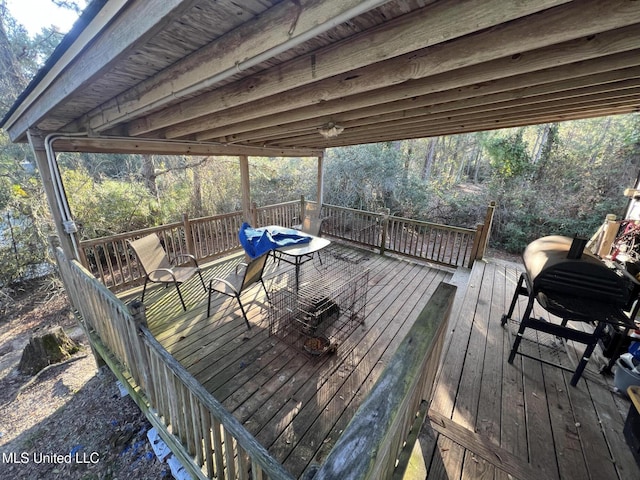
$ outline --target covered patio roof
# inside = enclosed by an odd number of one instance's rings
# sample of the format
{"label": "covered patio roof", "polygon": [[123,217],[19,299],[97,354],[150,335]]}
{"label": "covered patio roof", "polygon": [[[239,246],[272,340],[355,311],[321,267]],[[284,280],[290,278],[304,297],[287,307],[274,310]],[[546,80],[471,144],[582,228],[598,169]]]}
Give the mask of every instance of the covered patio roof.
{"label": "covered patio roof", "polygon": [[[55,150],[158,152],[157,140],[171,140],[162,147],[167,151],[250,154],[298,153],[312,155],[328,147],[433,136],[633,112],[640,108],[640,2],[629,0],[461,0],[441,1],[419,0],[216,0],[94,0],[52,57],[1,122],[14,142],[26,142],[28,130],[88,135],[89,140],[60,139]],[[105,144],[104,137],[119,137],[118,143]]]}

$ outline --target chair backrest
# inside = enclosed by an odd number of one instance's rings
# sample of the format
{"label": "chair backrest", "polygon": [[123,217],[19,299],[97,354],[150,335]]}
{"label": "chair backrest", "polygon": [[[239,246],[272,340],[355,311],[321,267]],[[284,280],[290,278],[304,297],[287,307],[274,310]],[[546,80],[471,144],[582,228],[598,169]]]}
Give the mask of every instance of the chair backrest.
{"label": "chair backrest", "polygon": [[244,290],[256,282],[258,282],[262,277],[268,255],[268,252],[250,261],[246,267],[244,276],[240,291]]}
{"label": "chair backrest", "polygon": [[146,275],[151,272],[160,268],[171,268],[171,264],[164,249],[161,244],[158,236],[154,233],[133,241],[128,241],[128,243],[135,254]]}

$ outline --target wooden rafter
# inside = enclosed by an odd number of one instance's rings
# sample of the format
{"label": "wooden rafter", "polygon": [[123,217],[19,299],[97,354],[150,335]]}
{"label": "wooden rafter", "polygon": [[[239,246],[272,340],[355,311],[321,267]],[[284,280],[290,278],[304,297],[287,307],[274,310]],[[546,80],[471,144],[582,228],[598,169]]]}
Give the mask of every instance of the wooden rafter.
{"label": "wooden rafter", "polygon": [[[268,155],[292,150],[291,156],[317,155],[325,147],[427,136],[638,111],[640,80],[640,4],[634,0],[542,0],[531,2],[516,0],[453,0],[444,2],[429,0],[261,0],[254,2],[192,0],[185,2],[136,1],[121,5],[115,0],[85,28],[59,63],[51,66],[41,85],[36,85],[3,123],[14,140],[22,140],[27,127],[46,132],[86,132],[92,140],[60,143],[58,148],[148,152],[203,151],[207,153],[250,155],[259,148]],[[345,128],[339,136],[325,140],[318,132],[321,126],[334,122]],[[104,138],[120,138],[110,147]],[[123,136],[140,141],[123,142]]]}

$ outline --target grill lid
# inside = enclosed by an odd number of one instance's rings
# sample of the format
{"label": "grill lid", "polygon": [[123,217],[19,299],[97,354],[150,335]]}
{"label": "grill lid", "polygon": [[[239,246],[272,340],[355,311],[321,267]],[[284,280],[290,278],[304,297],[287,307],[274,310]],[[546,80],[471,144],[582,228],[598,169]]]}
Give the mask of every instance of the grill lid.
{"label": "grill lid", "polygon": [[584,251],[579,259],[567,258],[573,239],[562,236],[547,236],[534,241],[527,246],[523,254],[524,265],[535,292],[545,292],[551,294],[561,294],[606,302],[625,308],[629,307],[640,291],[640,284],[636,279],[623,269],[611,262],[606,263],[588,251]]}

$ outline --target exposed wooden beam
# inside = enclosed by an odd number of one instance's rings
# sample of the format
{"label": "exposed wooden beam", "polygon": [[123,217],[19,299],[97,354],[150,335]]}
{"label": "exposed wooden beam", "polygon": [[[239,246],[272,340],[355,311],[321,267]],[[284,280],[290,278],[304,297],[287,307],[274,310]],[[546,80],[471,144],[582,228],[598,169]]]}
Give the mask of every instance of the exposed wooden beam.
{"label": "exposed wooden beam", "polygon": [[[612,93],[608,92],[574,98],[548,99],[535,104],[527,105],[509,103],[495,104],[491,110],[479,108],[467,108],[430,115],[383,121],[367,126],[361,127],[345,128],[345,131],[357,135],[366,132],[367,134],[416,129],[423,126],[457,124],[461,124],[480,119],[485,119],[490,122],[499,121],[503,118],[519,116],[524,119],[533,116],[539,117],[545,114],[564,113],[592,108],[600,106],[607,107],[614,105],[637,104],[640,97],[640,87]],[[306,136],[314,139],[317,134],[315,132]]]}
{"label": "exposed wooden beam", "polygon": [[[190,8],[198,0],[137,0],[125,2],[123,8],[127,9],[127,15],[117,15],[119,2],[112,8],[107,1],[106,8],[110,9],[97,22],[92,22],[77,40],[70,50],[71,56],[64,63],[55,67],[55,76],[39,84],[32,102],[24,102],[20,111],[13,115],[10,123],[6,126],[12,140],[19,138],[31,127],[38,124],[44,115],[68,98],[72,93],[108,70],[110,63],[123,56],[137,43],[150,38],[161,30],[176,16]],[[83,49],[83,56],[77,57],[79,49]],[[97,35],[99,28],[102,34]]]}
{"label": "exposed wooden beam", "polygon": [[[603,34],[591,39],[581,39],[527,53],[515,59],[504,58],[405,83],[401,85],[341,98],[335,100],[280,113],[272,121],[268,110],[255,106],[254,111],[258,116],[238,125],[242,131],[258,128],[261,123],[277,125],[289,122],[301,121],[314,116],[339,114],[361,108],[376,108],[380,105],[398,101],[410,101],[428,94],[443,93],[442,101],[451,100],[450,93],[455,98],[463,98],[537,85],[556,81],[589,76],[603,72],[640,65],[640,51],[633,48],[640,33],[640,27],[629,27],[607,34]],[[236,124],[213,131],[206,131],[197,136],[204,141],[216,133],[233,128]],[[228,115],[241,119],[252,114],[245,111]]]}
{"label": "exposed wooden beam", "polygon": [[[475,82],[468,78],[465,84],[495,80],[503,76],[524,73],[635,49],[640,31],[640,26],[634,25],[599,34],[591,34],[600,29],[595,21],[586,19],[577,33],[586,33],[585,36],[556,45],[555,42],[574,35],[569,33],[570,29],[541,16],[545,21],[535,22],[528,18],[526,22],[517,21],[486,31],[353,71],[343,76],[334,77],[281,94],[262,99],[259,104],[242,105],[223,110],[219,113],[184,122],[165,129],[166,138],[181,138],[202,131],[221,127],[229,123],[250,120],[263,116],[312,105],[322,106],[326,102],[343,100],[353,95],[372,96],[375,90],[398,84],[415,82],[419,78],[425,79],[423,86],[428,84],[427,78],[449,73],[448,80],[449,84],[463,68],[475,66]],[[130,124],[129,132],[133,135],[146,131],[149,125],[148,118]],[[175,123],[192,114],[183,115],[175,109],[171,121]],[[206,94],[200,100],[204,108],[209,108]],[[640,21],[640,9],[637,9],[635,21]],[[592,4],[589,14],[598,13]],[[617,19],[623,23],[628,20]]]}
{"label": "exposed wooden beam", "polygon": [[513,116],[497,116],[493,117],[476,116],[465,122],[456,121],[427,123],[409,128],[405,126],[400,129],[379,129],[375,131],[370,130],[360,135],[356,132],[341,135],[330,141],[324,141],[317,136],[295,139],[281,139],[281,145],[292,147],[302,145],[312,145],[316,148],[327,148],[351,145],[363,143],[382,142],[396,140],[400,131],[405,139],[430,137],[489,130],[538,124],[550,123],[612,115],[626,114],[640,111],[640,99],[636,99],[635,106],[630,104],[627,100],[614,104],[584,106],[573,109],[568,108],[559,112],[556,108],[549,112],[540,112],[529,115],[518,113]]}
{"label": "exposed wooden beam", "polygon": [[[320,125],[331,120],[346,128],[374,123],[379,121],[405,118],[413,116],[428,115],[476,106],[491,110],[491,105],[495,103],[498,109],[505,102],[528,104],[544,101],[552,96],[561,97],[582,96],[599,92],[630,88],[636,86],[640,77],[640,66],[621,70],[609,71],[587,77],[571,78],[567,80],[530,86],[528,75],[519,76],[517,80],[511,78],[499,80],[493,83],[464,91],[457,89],[412,98],[344,112],[331,117],[323,116],[302,121],[282,122],[273,126],[244,133],[224,137],[226,142],[241,143],[247,141],[268,140],[281,136],[285,131],[290,133],[308,130],[317,131]],[[500,91],[500,93],[486,93],[490,91]],[[505,84],[510,85],[511,89],[506,89]],[[588,81],[589,87],[583,87]],[[618,81],[621,77],[627,80]]]}
{"label": "exposed wooden beam", "polygon": [[269,10],[188,56],[166,69],[90,112],[77,121],[72,128],[76,130],[84,128],[93,131],[103,131],[122,121],[130,119],[135,115],[139,115],[173,102],[191,88],[231,70],[238,74],[243,62],[291,43],[292,39],[303,38],[322,24],[329,22],[360,5],[361,0],[301,0],[298,5],[285,1],[276,5]]}
{"label": "exposed wooden beam", "polygon": [[[534,107],[511,106],[491,112],[468,110],[470,111],[461,110],[455,114],[411,119],[400,121],[381,123],[359,128],[346,129],[337,139],[330,140],[331,143],[349,141],[369,137],[377,138],[381,135],[396,134],[407,131],[427,130],[434,127],[439,129],[480,122],[489,125],[494,125],[501,122],[505,118],[516,117],[520,116],[524,121],[528,118],[534,116],[538,118],[557,114],[562,115],[572,112],[582,111],[586,109],[602,107],[610,110],[614,105],[616,109],[627,106],[632,110],[638,106],[638,93],[634,93],[627,96],[612,98],[595,97],[590,100],[575,101],[569,100],[550,102]],[[290,145],[321,145],[326,144],[318,134],[310,133],[309,134],[293,135],[287,139],[282,139],[262,143],[269,145],[280,143]]]}
{"label": "exposed wooden beam", "polygon": [[322,154],[322,149],[293,149],[265,148],[253,146],[235,145],[225,145],[210,143],[201,143],[135,138],[77,137],[61,137],[54,142],[55,151],[106,153],[149,154],[182,155],[240,155],[278,157],[315,157]]}
{"label": "exposed wooden beam", "polygon": [[[374,72],[379,62],[374,66],[366,66],[390,58],[401,58],[402,69],[389,77],[378,75],[378,84],[364,89],[379,88],[390,82],[397,83],[417,76],[425,76],[433,66],[428,60],[423,66],[424,57],[413,55],[413,51],[498,25],[511,19],[516,19],[544,9],[559,2],[527,2],[500,0],[461,0],[457,2],[438,2],[347,40],[253,76],[240,82],[226,86],[133,122],[129,129],[130,135],[139,135],[185,121],[271,96],[302,85],[312,84],[361,67]],[[520,45],[509,48],[507,42],[500,38],[484,51],[480,48],[473,52],[477,64],[485,57],[491,58],[518,53],[529,43],[547,45],[556,41],[560,32],[548,27],[527,42],[522,41],[532,30],[526,27],[528,23],[553,24],[558,31],[557,21],[566,22],[571,17],[560,10],[554,17],[543,22],[528,17],[514,29],[527,29],[519,33]],[[626,7],[622,15],[613,8],[608,13],[620,26],[632,23]],[[177,129],[169,129],[167,137],[172,139],[196,132],[186,124]],[[459,60],[445,53],[438,60],[444,67],[453,68]],[[586,22],[592,27],[579,27],[577,35],[592,34],[603,30],[593,28],[593,18]],[[602,7],[596,8],[598,1],[588,0],[584,10],[602,16]],[[508,23],[497,27],[507,33],[514,28]],[[464,46],[468,57],[470,44],[475,46],[475,40],[467,40]],[[571,38],[565,25],[562,31],[565,39]],[[610,22],[600,19],[607,29]],[[492,36],[500,34],[492,30]]]}

